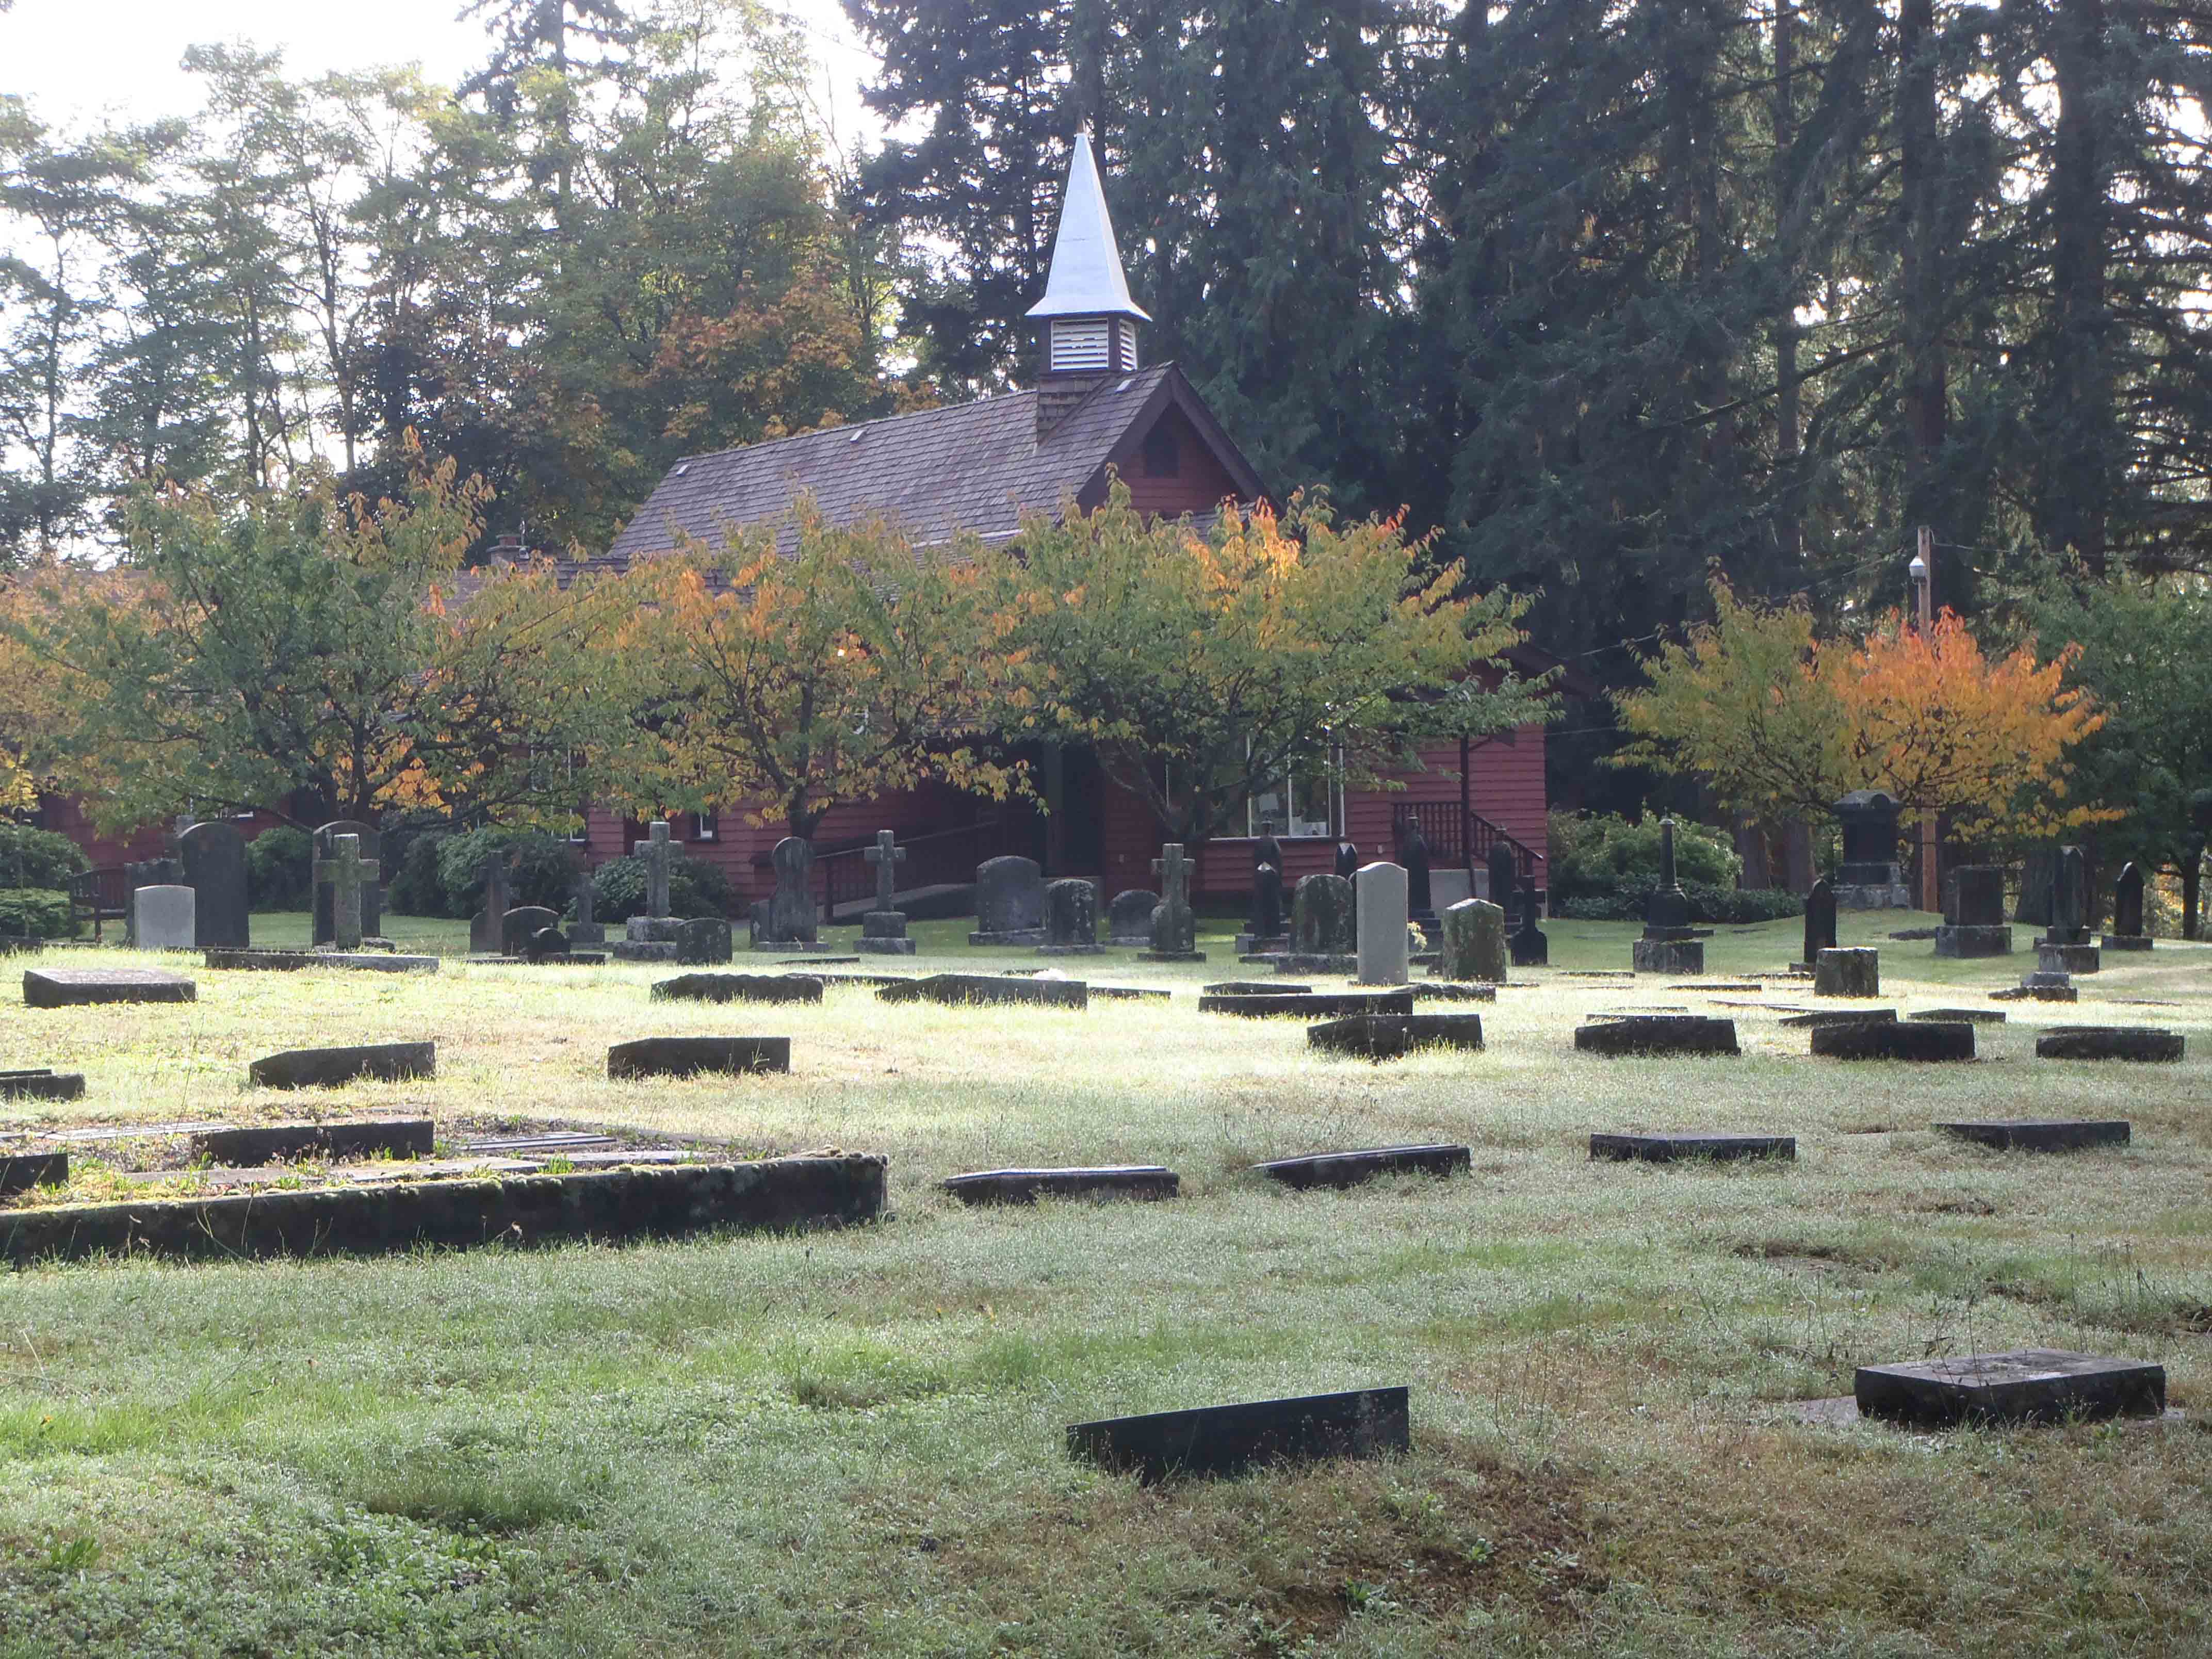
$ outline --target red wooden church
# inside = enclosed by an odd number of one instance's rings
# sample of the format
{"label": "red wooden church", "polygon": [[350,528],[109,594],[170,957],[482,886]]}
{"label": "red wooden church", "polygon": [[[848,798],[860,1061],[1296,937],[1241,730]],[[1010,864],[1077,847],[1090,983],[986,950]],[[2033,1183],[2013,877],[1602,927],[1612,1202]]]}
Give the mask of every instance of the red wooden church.
{"label": "red wooden church", "polygon": [[[1250,504],[1266,495],[1261,479],[1173,362],[1143,367],[1139,350],[1146,315],[1131,299],[1090,143],[1078,136],[1043,298],[1029,313],[1039,322],[1041,371],[1036,386],[969,403],[687,459],[676,464],[600,562],[619,568],[673,547],[679,532],[714,540],[723,526],[783,519],[804,491],[835,524],[886,515],[926,542],[965,529],[991,541],[1013,537],[1024,510],[1054,512],[1066,498],[1086,509],[1103,501],[1112,471],[1127,482],[1137,508],[1162,516],[1210,517],[1227,501]],[[1149,888],[1162,834],[1146,805],[1105,779],[1087,749],[1042,747],[1029,755],[1048,811],[990,803],[947,789],[928,789],[835,810],[817,830],[817,875],[833,916],[858,914],[874,882],[860,854],[878,830],[892,829],[909,851],[900,876],[912,897],[968,882],[980,860],[1006,852],[1036,857],[1048,874],[1097,878],[1104,901],[1129,888]],[[1546,827],[1545,733],[1533,724],[1474,748],[1441,747],[1401,792],[1345,790],[1322,779],[1285,779],[1250,805],[1249,835],[1272,818],[1286,854],[1285,881],[1331,869],[1340,837],[1357,842],[1363,858],[1390,855],[1398,827],[1417,817],[1437,869],[1481,864],[1501,841],[1540,886]],[[671,826],[691,855],[723,865],[736,890],[757,898],[773,887],[767,854],[783,829],[749,825],[739,802],[723,812],[679,816]],[[1195,881],[1200,894],[1243,893],[1251,881],[1251,841],[1218,838],[1206,848]],[[625,854],[646,834],[643,823],[594,808],[582,836],[592,863]]]}

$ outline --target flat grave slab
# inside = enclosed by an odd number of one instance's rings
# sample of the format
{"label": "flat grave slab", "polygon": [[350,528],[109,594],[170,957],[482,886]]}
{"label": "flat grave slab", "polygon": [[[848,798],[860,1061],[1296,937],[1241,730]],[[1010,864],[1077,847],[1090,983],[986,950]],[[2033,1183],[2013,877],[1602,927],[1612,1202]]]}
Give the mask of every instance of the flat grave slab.
{"label": "flat grave slab", "polygon": [[763,975],[731,973],[693,973],[656,981],[651,988],[649,1000],[689,1001],[718,1004],[742,1001],[781,1005],[820,1003],[824,988],[821,979],[805,975]]}
{"label": "flat grave slab", "polygon": [[614,1079],[664,1077],[682,1078],[704,1073],[788,1073],[790,1069],[791,1038],[780,1036],[658,1036],[611,1045],[608,1051],[608,1076]]}
{"label": "flat grave slab", "polygon": [[1357,957],[1350,953],[1289,953],[1254,958],[1244,965],[1272,963],[1279,973],[1293,975],[1350,975],[1357,971]]}
{"label": "flat grave slab", "polygon": [[434,1125],[429,1119],[415,1119],[240,1127],[198,1132],[190,1138],[193,1155],[228,1167],[248,1168],[314,1155],[336,1158],[424,1158],[434,1151]]}
{"label": "flat grave slab", "polygon": [[1577,1028],[1573,1037],[1577,1050],[1610,1057],[1686,1055],[1693,1056],[1735,1055],[1741,1052],[1734,1020],[1686,1014],[1633,1013],[1595,1020]]}
{"label": "flat grave slab", "polygon": [[1267,1161],[1251,1166],[1254,1170],[1283,1184],[1302,1190],[1324,1187],[1343,1189],[1386,1174],[1423,1173],[1443,1177],[1468,1171],[1471,1166],[1471,1149],[1466,1145],[1428,1144],[1322,1152]]}
{"label": "flat grave slab", "polygon": [[1820,1030],[1836,1026],[1867,1024],[1894,1023],[1899,1016],[1894,1009],[1828,1009],[1792,1012],[1778,1022],[1784,1027]]}
{"label": "flat grave slab", "polygon": [[188,1003],[197,1000],[194,981],[154,968],[118,967],[94,969],[52,968],[26,969],[22,982],[24,1005],[28,1007],[55,1008],[139,1003]]}
{"label": "flat grave slab", "polygon": [[1290,1018],[1310,1020],[1376,1014],[1412,1015],[1413,999],[1410,989],[1377,992],[1316,993],[1286,997],[1272,995],[1200,995],[1198,1012],[1252,1018]]}
{"label": "flat grave slab", "polygon": [[2004,1011],[1990,1009],[1955,1008],[1942,1008],[1916,1012],[1907,1017],[1912,1021],[1944,1023],[1963,1021],[1981,1024],[2005,1024],[2008,1018]]}
{"label": "flat grave slab", "polygon": [[265,1190],[187,1199],[60,1206],[0,1213],[0,1259],[17,1266],[131,1251],[181,1260],[406,1251],[422,1245],[532,1244],[558,1240],[678,1237],[702,1231],[781,1231],[868,1222],[884,1212],[886,1164],[879,1156],[840,1154],[741,1162],[701,1163],[437,1182],[372,1182],[311,1190]]}
{"label": "flat grave slab", "polygon": [[945,1006],[984,1005],[1029,1006],[1076,1009],[1087,1008],[1088,986],[1081,981],[1016,978],[985,974],[946,973],[904,981],[882,988],[878,994],[883,1001],[895,1003],[928,1001]]}
{"label": "flat grave slab", "polygon": [[2152,1363],[2046,1349],[2027,1349],[1905,1364],[1857,1367],[1853,1396],[1863,1415],[1920,1426],[1946,1426],[1963,1423],[2017,1424],[2076,1419],[2095,1420],[2126,1415],[2157,1416],[2165,1409],[2166,1383],[2164,1367]]}
{"label": "flat grave slab", "polygon": [[1224,981],[1200,986],[1200,994],[1208,996],[1266,995],[1310,995],[1314,988],[1308,984],[1261,981]]}
{"label": "flat grave slab", "polygon": [[572,951],[517,956],[480,954],[463,957],[464,964],[474,968],[514,968],[518,969],[593,966],[604,965],[611,958],[605,951]]}
{"label": "flat grave slab", "polygon": [[1480,1014],[1358,1014],[1310,1026],[1306,1034],[1310,1048],[1379,1060],[1401,1057],[1419,1047],[1437,1046],[1477,1051],[1483,1048],[1483,1030]]}
{"label": "flat grave slab", "polygon": [[2185,1037],[2181,1033],[2148,1027],[2063,1026],[2052,1028],[2037,1037],[2036,1052],[2039,1058],[2081,1060],[2117,1060],[2159,1063],[2180,1061],[2185,1056]]}
{"label": "flat grave slab", "polygon": [[861,972],[809,972],[791,976],[809,979],[826,986],[835,984],[863,986],[880,989],[884,988],[906,985],[916,982],[913,975]]}
{"label": "flat grave slab", "polygon": [[[812,957],[784,957],[779,960],[776,965],[785,966],[839,965],[857,965],[863,960],[860,955],[839,956],[832,955],[820,955]],[[785,945],[777,948],[789,949],[790,945]],[[825,945],[824,951],[834,948]]]}
{"label": "flat grave slab", "polygon": [[252,1061],[248,1069],[249,1083],[261,1086],[288,1088],[339,1086],[356,1080],[398,1081],[435,1075],[435,1044],[428,1041],[285,1050]]}
{"label": "flat grave slab", "polygon": [[213,970],[258,971],[295,971],[316,968],[391,973],[434,973],[439,970],[441,960],[436,956],[371,951],[330,951],[210,947],[202,951],[205,968]]}
{"label": "flat grave slab", "polygon": [[1622,980],[1632,980],[1637,976],[1632,970],[1562,970],[1560,976],[1565,978],[1618,981]]}
{"label": "flat grave slab", "polygon": [[1814,1055],[1847,1061],[1894,1060],[1923,1063],[1971,1061],[1976,1057],[1975,1027],[1971,1022],[1897,1022],[1893,1021],[1834,1024],[1815,1029],[1810,1035],[1810,1051]]}
{"label": "flat grave slab", "polygon": [[1495,1002],[1499,987],[1486,982],[1423,980],[1410,982],[1407,988],[1416,1001],[1435,1000],[1450,1002],[1467,1001]]}
{"label": "flat grave slab", "polygon": [[2078,1001],[2078,988],[2069,983],[2023,983],[2019,986],[1997,989],[1988,993],[1992,1000],[2034,1000],[2048,1002],[2073,1003]]}
{"label": "flat grave slab", "polygon": [[1692,991],[1703,993],[1757,993],[1764,990],[1764,984],[1756,981],[1690,981],[1669,985],[1666,988],[1671,991]]}
{"label": "flat grave slab", "polygon": [[46,1067],[0,1071],[0,1100],[27,1099],[60,1101],[81,1098],[86,1091],[83,1074],[57,1073]]}
{"label": "flat grave slab", "polygon": [[1093,983],[1087,988],[1090,998],[1111,1000],[1172,1001],[1172,992],[1167,988],[1129,987],[1103,986]]}
{"label": "flat grave slab", "polygon": [[2053,1120],[1990,1120],[1938,1122],[1935,1127],[1942,1133],[1998,1150],[2056,1152],[2130,1144],[2130,1127],[2129,1121]]}
{"label": "flat grave slab", "polygon": [[960,1174],[942,1180],[941,1188],[969,1205],[1031,1204],[1039,1197],[1121,1197],[1148,1200],[1171,1198],[1179,1195],[1179,1176],[1163,1166],[1101,1166],[1030,1169],[1008,1169]]}
{"label": "flat grave slab", "polygon": [[1755,1158],[1796,1159],[1796,1138],[1785,1135],[1682,1132],[1679,1133],[1593,1133],[1589,1137],[1589,1157],[1594,1160],[1668,1162],[1692,1159],[1729,1161]]}
{"label": "flat grave slab", "polygon": [[39,1186],[66,1182],[69,1176],[69,1154],[64,1151],[45,1152],[0,1155],[0,1197],[14,1196]]}
{"label": "flat grave slab", "polygon": [[1152,1482],[1180,1475],[1237,1475],[1257,1466],[1343,1457],[1371,1458],[1410,1450],[1408,1389],[1401,1386],[1146,1414],[1070,1425],[1066,1431],[1069,1455]]}

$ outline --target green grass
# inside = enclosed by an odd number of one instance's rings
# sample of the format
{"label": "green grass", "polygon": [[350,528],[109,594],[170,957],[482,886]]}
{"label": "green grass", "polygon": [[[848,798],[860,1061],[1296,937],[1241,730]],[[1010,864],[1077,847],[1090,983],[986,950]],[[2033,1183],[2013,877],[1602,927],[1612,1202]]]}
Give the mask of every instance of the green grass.
{"label": "green grass", "polygon": [[[1298,1024],[1198,1016],[1188,994],[1202,980],[1243,975],[1211,923],[1204,966],[1156,968],[1122,954],[1058,965],[1079,977],[1175,986],[1171,1006],[1096,1003],[1085,1014],[888,1006],[840,987],[817,1009],[650,1006],[647,969],[445,969],[434,977],[201,973],[196,1006],[6,1013],[4,1062],[83,1069],[91,1093],[77,1108],[10,1107],[14,1121],[387,1110],[604,1121],[722,1134],[760,1152],[839,1146],[890,1155],[894,1218],[843,1235],[185,1268],[124,1263],[15,1274],[0,1339],[0,1654],[1032,1654],[2182,1655],[2212,1651],[2212,949],[2173,945],[2110,964],[2074,1008],[2014,1004],[1973,1067],[1839,1066],[1808,1058],[1803,1033],[1741,1008],[1740,1060],[1598,1062],[1571,1052],[1571,1028],[1595,1009],[1758,999],[1566,977],[1559,969],[1626,966],[1632,927],[1553,921],[1555,969],[1483,1010],[1490,1048],[1379,1066],[1310,1058]],[[2159,1359],[2181,1421],[1935,1437],[1799,1422],[1790,1401],[1846,1393],[1858,1362],[2034,1343]],[[1415,1453],[1406,1459],[1146,1490],[1067,1461],[1063,1425],[1100,1415],[1401,1380],[1413,1387]],[[969,1212],[935,1190],[943,1174],[1016,1162],[1164,1161],[1185,1177],[1177,1202]],[[276,1047],[424,1036],[440,1042],[438,1078],[285,1100],[244,1090],[246,1060]],[[1471,1177],[1295,1196],[1249,1178],[1255,1158],[1339,1146],[1449,1137],[1474,1146]],[[790,1033],[790,1077],[608,1085],[605,1046],[653,1031]],[[1798,1164],[1702,1170],[1590,1165],[1589,1130],[1745,1127],[1797,1134]],[[1951,1145],[1927,1127],[1941,1116],[2080,1113],[2130,1116],[2131,1148],[2050,1160]],[[1886,1003],[1934,1007],[2015,979],[2033,958],[1960,965],[1884,936],[1924,916],[1846,917],[1845,942],[1883,942]],[[2184,1065],[2137,1069],[2037,1062],[2033,1030],[2070,1021],[2166,1024],[2190,1034]],[[1800,936],[1796,921],[1717,932],[1707,952],[1716,975],[1781,966]],[[1042,962],[955,944],[965,923],[922,923],[921,969]]]}

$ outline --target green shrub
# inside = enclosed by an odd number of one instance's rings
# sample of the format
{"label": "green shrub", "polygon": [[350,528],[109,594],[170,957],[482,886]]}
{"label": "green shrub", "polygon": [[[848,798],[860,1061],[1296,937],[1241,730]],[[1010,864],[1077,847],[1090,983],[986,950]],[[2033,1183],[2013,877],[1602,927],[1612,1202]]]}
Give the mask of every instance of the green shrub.
{"label": "green shrub", "polygon": [[[1689,903],[1692,921],[1704,924],[1745,925],[1802,915],[1805,897],[1784,889],[1735,889],[1686,882],[1682,885]],[[1645,881],[1604,893],[1581,895],[1553,906],[1553,914],[1574,920],[1642,921],[1656,881]]]}
{"label": "green shrub", "polygon": [[[422,916],[443,916],[449,914],[440,871],[440,854],[451,836],[438,831],[418,831],[405,841],[386,892],[386,908],[390,913]],[[390,847],[392,839],[387,836],[384,845]]]}
{"label": "green shrub", "polygon": [[247,845],[246,858],[250,908],[261,911],[300,911],[310,908],[312,888],[313,838],[307,831],[289,826],[282,826],[264,831]]}
{"label": "green shrub", "polygon": [[570,903],[578,866],[576,852],[567,841],[538,832],[494,827],[477,830],[444,838],[437,854],[439,877],[449,917],[468,917],[481,910],[484,901],[486,861],[495,851],[505,854],[507,860],[510,906],[539,905],[562,912]]}
{"label": "green shrub", "polygon": [[[1547,822],[1547,885],[1556,913],[1573,915],[1563,908],[1567,901],[1628,892],[1640,884],[1646,894],[1656,884],[1660,869],[1660,819],[1653,815],[1634,823],[1616,816],[1555,812]],[[1741,872],[1741,862],[1724,833],[1698,824],[1678,820],[1675,836],[1677,876],[1683,885],[1732,890]]]}
{"label": "green shrub", "polygon": [[76,934],[67,891],[40,888],[0,888],[0,935],[41,939],[70,939]]}
{"label": "green shrub", "polygon": [[0,889],[67,890],[70,877],[90,868],[88,858],[65,836],[14,823],[0,823]]}
{"label": "green shrub", "polygon": [[[677,851],[670,862],[670,912],[677,917],[727,917],[733,900],[726,875],[719,866],[693,860]],[[603,864],[594,873],[596,913],[602,921],[625,921],[647,913],[646,872],[643,860],[633,855]]]}

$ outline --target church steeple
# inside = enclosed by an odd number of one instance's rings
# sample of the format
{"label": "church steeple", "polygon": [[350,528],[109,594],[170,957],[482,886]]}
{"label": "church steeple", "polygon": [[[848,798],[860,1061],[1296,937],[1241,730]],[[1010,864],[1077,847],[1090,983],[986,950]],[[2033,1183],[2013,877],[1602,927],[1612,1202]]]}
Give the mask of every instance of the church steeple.
{"label": "church steeple", "polygon": [[[1098,376],[1133,372],[1139,366],[1138,325],[1151,319],[1131,299],[1089,136],[1079,131],[1076,136],[1043,298],[1026,313],[1042,323],[1044,391],[1085,391]],[[1066,382],[1077,375],[1084,378],[1079,386]]]}

